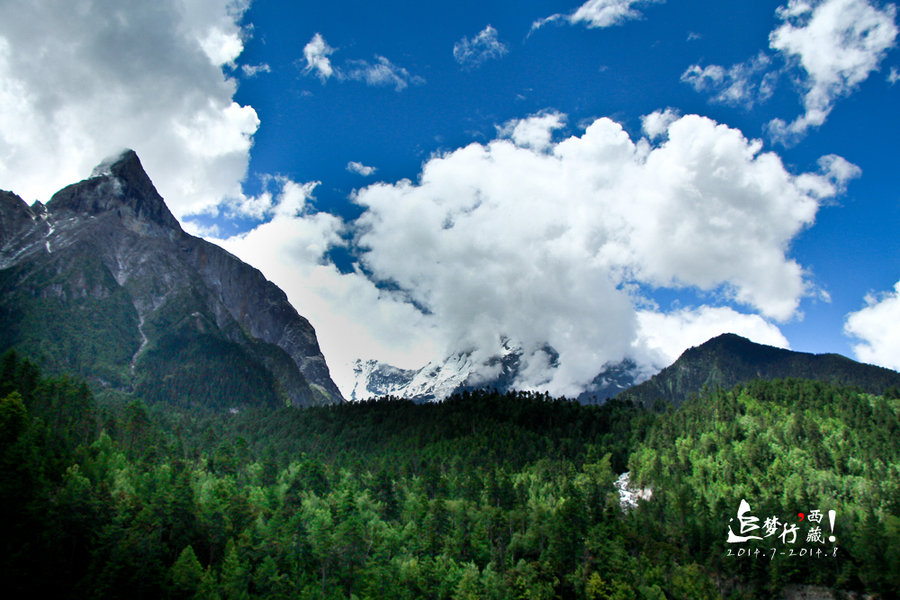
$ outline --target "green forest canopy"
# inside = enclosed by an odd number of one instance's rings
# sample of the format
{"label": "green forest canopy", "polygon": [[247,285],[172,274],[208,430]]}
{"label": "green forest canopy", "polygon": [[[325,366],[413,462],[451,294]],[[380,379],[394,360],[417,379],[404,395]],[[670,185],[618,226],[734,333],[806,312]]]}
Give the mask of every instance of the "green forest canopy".
{"label": "green forest canopy", "polygon": [[[595,408],[531,393],[472,392],[438,404],[418,405],[399,399],[317,408],[248,409],[236,414],[180,408],[107,394],[96,399],[85,384],[65,377],[45,378],[33,364],[7,352],[0,361],[0,487],[2,578],[14,595],[43,593],[60,597],[349,598],[770,598],[793,582],[894,596],[900,591],[900,401],[893,390],[881,396],[805,380],[756,381],[727,390],[706,391],[677,410],[654,412],[616,401]],[[764,518],[775,515],[783,528],[802,512],[835,510],[835,544],[826,518],[823,542],[805,542],[809,521],[799,523],[802,540],[791,546],[778,535],[740,544],[726,544],[728,529],[741,533],[737,510],[746,498],[763,533]],[[627,469],[633,486],[650,488],[653,496],[624,511],[613,483]],[[834,551],[836,556],[780,555],[781,549]],[[762,558],[736,554],[761,548]]]}

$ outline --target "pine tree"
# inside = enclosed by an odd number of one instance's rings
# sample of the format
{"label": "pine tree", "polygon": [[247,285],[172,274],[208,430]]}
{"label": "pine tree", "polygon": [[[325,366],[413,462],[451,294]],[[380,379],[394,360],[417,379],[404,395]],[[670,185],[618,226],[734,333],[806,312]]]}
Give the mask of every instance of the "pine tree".
{"label": "pine tree", "polygon": [[198,591],[204,576],[204,571],[192,547],[188,545],[182,551],[170,569],[170,577],[174,597],[179,598],[194,598]]}

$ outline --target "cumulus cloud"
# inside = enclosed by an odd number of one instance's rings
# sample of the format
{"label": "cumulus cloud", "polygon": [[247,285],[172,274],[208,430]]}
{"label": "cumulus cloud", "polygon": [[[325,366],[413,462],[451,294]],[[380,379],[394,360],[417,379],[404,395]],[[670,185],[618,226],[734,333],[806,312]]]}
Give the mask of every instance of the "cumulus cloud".
{"label": "cumulus cloud", "polygon": [[844,333],[860,340],[853,347],[855,355],[860,361],[875,364],[900,371],[900,281],[898,281],[893,291],[880,296],[870,295],[866,297],[866,306],[858,311],[848,314],[845,322]]}
{"label": "cumulus cloud", "polygon": [[[290,217],[304,214],[306,199],[310,198],[314,189],[321,183],[319,181],[299,184],[283,176],[266,175],[262,177],[263,190],[258,196],[244,196],[225,202],[220,206],[228,218],[242,217],[260,221],[266,221],[275,217],[284,216]],[[195,227],[194,222],[187,222],[188,227]],[[204,233],[202,229],[197,229],[198,234]]]}
{"label": "cumulus cloud", "polygon": [[668,108],[664,110],[657,110],[650,114],[641,117],[643,133],[651,140],[655,140],[665,135],[670,125],[680,118],[680,114],[672,108]]}
{"label": "cumulus cloud", "polygon": [[664,0],[589,0],[569,15],[558,14],[533,22],[532,31],[550,22],[563,21],[573,24],[583,24],[589,28],[604,28],[620,24],[626,21],[640,18],[642,14],[634,7],[662,1]]}
{"label": "cumulus cloud", "polygon": [[875,8],[868,0],[791,0],[788,5],[779,9],[778,14],[783,23],[770,34],[770,46],[801,66],[805,75],[803,85],[806,90],[803,100],[805,113],[789,124],[779,118],[769,123],[774,138],[787,142],[804,134],[810,128],[822,125],[831,111],[836,100],[850,93],[873,72],[877,69],[886,52],[896,44],[897,28],[895,23],[896,7],[888,4],[884,9]]}
{"label": "cumulus cloud", "polygon": [[648,360],[658,367],[667,366],[676,360],[686,348],[699,345],[716,336],[725,333],[735,333],[758,343],[784,348],[789,348],[788,342],[777,326],[758,315],[741,313],[729,307],[716,307],[704,306],[699,308],[683,309],[667,313],[643,310],[637,312],[639,330],[636,345],[640,350],[649,352]]}
{"label": "cumulus cloud", "polygon": [[900,78],[900,71],[899,73],[896,67],[892,67],[887,77],[887,81],[893,86]]}
{"label": "cumulus cloud", "polygon": [[320,33],[315,33],[313,37],[305,46],[303,52],[307,64],[305,71],[309,73],[313,73],[317,75],[323,83],[329,79],[334,73],[329,56],[334,52],[333,48],[329,46]]}
{"label": "cumulus cloud", "polygon": [[244,47],[239,22],[247,4],[224,0],[189,3],[172,0],[124,5],[113,0],[96,0],[88,3],[11,0],[0,4],[0,182],[29,200],[47,200],[58,188],[84,177],[99,160],[127,146],[135,149],[176,216],[202,211],[218,204],[224,198],[241,195],[240,183],[247,170],[249,152],[259,121],[254,108],[233,102],[237,83],[223,74],[223,66],[232,66]]}
{"label": "cumulus cloud", "polygon": [[682,74],[681,81],[690,84],[697,92],[710,92],[714,101],[726,104],[741,106],[750,109],[756,104],[767,100],[772,94],[777,73],[766,72],[772,60],[762,52],[748,61],[736,64],[727,69],[719,65],[710,65],[703,67],[692,65]]}
{"label": "cumulus cloud", "polygon": [[498,40],[498,31],[489,24],[472,39],[464,37],[455,44],[453,50],[454,59],[462,66],[474,68],[479,66],[488,60],[499,58],[508,52],[507,46]]}
{"label": "cumulus cloud", "polygon": [[371,175],[375,173],[377,169],[375,167],[364,165],[363,163],[356,161],[350,161],[345,168],[349,171],[366,177]]}
{"label": "cumulus cloud", "polygon": [[[786,254],[791,240],[814,220],[820,201],[836,194],[854,171],[848,163],[833,156],[822,161],[819,173],[790,174],[777,155],[761,151],[761,142],[746,139],[740,132],[703,117],[659,114],[651,127],[656,139],[632,140],[620,125],[606,118],[596,120],[580,135],[554,142],[550,133],[565,117],[558,114],[539,115],[502,127],[498,138],[486,144],[473,144],[430,159],[416,182],[378,183],[359,190],[355,200],[367,210],[356,223],[362,266],[376,281],[391,282],[421,313],[421,321],[429,324],[438,353],[472,352],[473,365],[499,351],[507,338],[522,346],[526,368],[516,385],[562,394],[575,394],[609,361],[674,353],[676,332],[705,335],[701,319],[708,318],[718,330],[726,327],[768,343],[785,344],[769,320],[795,317],[800,299],[809,292],[802,267]],[[704,307],[657,317],[638,310],[641,286],[696,289],[746,306],[760,315]],[[545,350],[549,344],[560,356],[552,369]],[[650,336],[648,323],[661,324],[659,333]]]}
{"label": "cumulus cloud", "polygon": [[550,148],[554,130],[564,128],[566,118],[564,114],[554,111],[547,111],[524,119],[512,120],[497,129],[501,136],[510,138],[516,145],[540,151]]}

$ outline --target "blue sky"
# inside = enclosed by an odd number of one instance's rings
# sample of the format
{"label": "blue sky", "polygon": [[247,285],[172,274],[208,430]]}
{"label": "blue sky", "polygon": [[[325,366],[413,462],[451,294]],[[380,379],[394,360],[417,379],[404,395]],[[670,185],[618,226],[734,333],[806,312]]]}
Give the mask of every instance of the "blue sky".
{"label": "blue sky", "polygon": [[[0,6],[0,184],[33,202],[90,173],[90,167],[122,147],[132,147],[186,229],[210,238],[256,266],[287,291],[296,308],[313,322],[337,382],[348,392],[354,358],[373,358],[410,368],[459,352],[471,352],[474,368],[491,375],[483,361],[510,341],[525,352],[523,387],[573,394],[606,363],[632,357],[652,372],[683,350],[725,330],[802,351],[834,352],[900,369],[900,241],[900,186],[894,142],[900,135],[896,7],[876,0],[757,1],[753,2],[594,0],[588,2],[312,3],[164,1],[151,5],[96,0],[75,6],[11,0]],[[561,354],[557,364],[542,350],[549,344]]]}

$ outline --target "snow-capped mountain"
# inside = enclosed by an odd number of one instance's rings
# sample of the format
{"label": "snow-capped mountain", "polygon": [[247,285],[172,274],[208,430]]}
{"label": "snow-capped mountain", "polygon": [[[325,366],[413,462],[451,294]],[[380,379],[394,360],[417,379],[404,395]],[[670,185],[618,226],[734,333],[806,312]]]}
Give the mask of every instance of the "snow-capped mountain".
{"label": "snow-capped mountain", "polygon": [[[404,398],[419,402],[441,401],[457,392],[482,388],[492,388],[502,392],[517,389],[516,382],[520,371],[523,352],[521,347],[507,341],[502,345],[502,353],[476,364],[471,353],[454,354],[443,361],[433,361],[418,369],[402,369],[373,360],[357,360],[354,366],[355,381],[349,400],[360,401],[388,396]],[[602,403],[646,378],[634,362],[626,359],[620,363],[605,365],[576,400],[588,404]],[[546,350],[553,357],[556,353],[549,346]]]}
{"label": "snow-capped mountain", "polygon": [[387,396],[401,397],[419,401],[440,401],[451,395],[454,391],[461,387],[469,376],[471,369],[471,362],[468,356],[457,355],[442,362],[431,362],[417,370],[406,370],[373,360],[363,361],[357,360],[354,366],[355,379],[354,386],[350,396],[350,401],[360,401]]}

